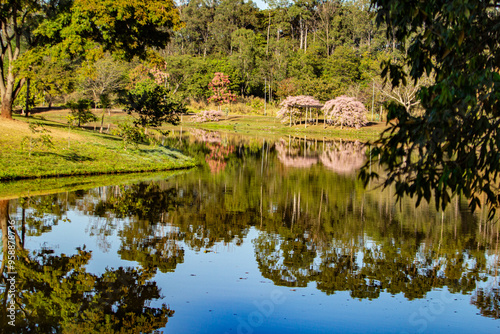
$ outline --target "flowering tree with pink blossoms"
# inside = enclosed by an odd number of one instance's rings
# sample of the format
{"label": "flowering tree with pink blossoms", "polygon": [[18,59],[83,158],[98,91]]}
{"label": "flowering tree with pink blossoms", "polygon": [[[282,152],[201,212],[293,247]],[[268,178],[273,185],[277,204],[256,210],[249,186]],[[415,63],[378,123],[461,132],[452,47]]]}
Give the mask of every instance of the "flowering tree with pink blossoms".
{"label": "flowering tree with pink blossoms", "polygon": [[277,113],[277,118],[281,119],[282,122],[285,123],[289,122],[291,127],[293,119],[294,123],[297,119],[303,117],[305,113],[307,120],[307,113],[309,108],[314,107],[320,107],[321,105],[319,101],[315,99],[311,96],[299,95],[301,96],[289,96],[284,100],[280,103],[281,109]]}
{"label": "flowering tree with pink blossoms", "polygon": [[167,63],[165,61],[162,65],[158,65],[153,67],[154,68],[149,69],[149,73],[152,75],[156,84],[161,85],[167,87],[168,79],[170,75],[166,72],[165,71],[167,67]]}
{"label": "flowering tree with pink blossoms", "polygon": [[209,84],[209,88],[213,91],[213,95],[208,98],[208,102],[215,102],[218,108],[220,112],[220,106],[224,103],[229,103],[236,100],[236,95],[231,92],[228,87],[230,83],[229,76],[219,72],[214,73],[214,77]]}
{"label": "flowering tree with pink blossoms", "polygon": [[352,97],[348,97],[343,95],[326,102],[322,109],[329,122],[340,126],[354,127],[357,129],[367,124],[366,109],[364,104]]}

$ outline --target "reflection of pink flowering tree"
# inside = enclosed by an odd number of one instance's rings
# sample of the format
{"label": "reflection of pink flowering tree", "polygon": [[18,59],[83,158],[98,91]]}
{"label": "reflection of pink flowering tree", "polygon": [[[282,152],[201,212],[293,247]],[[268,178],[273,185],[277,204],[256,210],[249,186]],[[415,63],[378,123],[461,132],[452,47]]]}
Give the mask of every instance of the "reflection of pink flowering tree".
{"label": "reflection of pink flowering tree", "polygon": [[366,108],[361,102],[352,97],[340,96],[326,102],[322,109],[330,122],[341,126],[354,127],[359,128],[366,125],[367,121],[366,116]]}
{"label": "reflection of pink flowering tree", "polygon": [[208,102],[214,102],[218,107],[220,112],[220,106],[224,103],[229,103],[236,100],[236,95],[231,92],[228,87],[230,83],[229,76],[219,72],[216,72],[213,78],[209,84],[209,88],[213,91],[213,95],[208,98]]}

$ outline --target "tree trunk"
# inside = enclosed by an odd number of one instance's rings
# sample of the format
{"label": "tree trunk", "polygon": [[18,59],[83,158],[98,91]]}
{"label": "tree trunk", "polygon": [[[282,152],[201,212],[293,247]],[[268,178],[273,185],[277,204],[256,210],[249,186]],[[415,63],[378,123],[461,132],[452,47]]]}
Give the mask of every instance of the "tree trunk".
{"label": "tree trunk", "polygon": [[102,134],[103,130],[103,126],[105,114],[105,109],[104,107],[101,119],[100,130],[99,132]]}
{"label": "tree trunk", "polygon": [[329,28],[330,27],[326,26],[326,46],[327,56],[330,56],[329,39]]}
{"label": "tree trunk", "polygon": [[29,109],[30,91],[30,79],[27,79],[26,82],[26,101],[25,112],[25,116],[28,117],[29,115]]}
{"label": "tree trunk", "polygon": [[271,12],[269,12],[269,19],[267,31],[267,41],[266,52],[266,56],[268,55],[269,51],[269,47],[270,31],[271,16]]}
{"label": "tree trunk", "polygon": [[303,46],[304,33],[303,26],[302,18],[299,19],[300,36],[300,44],[299,49],[302,50]]}
{"label": "tree trunk", "polygon": [[1,108],[1,112],[0,117],[3,118],[8,119],[12,119],[12,110],[13,98],[11,94],[6,94],[2,97]]}
{"label": "tree trunk", "polygon": [[304,44],[304,53],[308,52],[307,51],[307,42],[308,30],[308,26],[306,25],[305,29]]}

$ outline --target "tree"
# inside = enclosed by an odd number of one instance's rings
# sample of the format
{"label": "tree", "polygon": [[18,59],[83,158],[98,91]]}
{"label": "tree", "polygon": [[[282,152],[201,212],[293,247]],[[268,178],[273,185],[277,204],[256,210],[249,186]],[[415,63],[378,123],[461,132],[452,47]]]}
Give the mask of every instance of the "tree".
{"label": "tree", "polygon": [[79,128],[83,124],[89,123],[97,120],[96,116],[90,111],[90,101],[85,99],[81,99],[75,102],[68,102],[67,107],[71,110],[71,114],[69,118],[70,123],[75,123]]}
{"label": "tree", "polygon": [[345,126],[350,127],[355,127],[358,129],[363,126],[367,124],[366,113],[366,109],[364,105],[359,101],[352,97],[342,96],[337,97],[337,98],[327,101],[323,107],[325,113],[331,121],[335,124],[340,124],[341,128],[345,125]]}
{"label": "tree", "polygon": [[255,13],[257,10],[255,3],[251,1],[233,0],[221,0],[215,8],[213,21],[209,22],[209,26],[212,37],[215,41],[215,48],[221,53],[229,55],[233,52],[231,44],[232,33],[240,28],[248,29],[252,30],[255,24]]}
{"label": "tree", "polygon": [[21,144],[24,149],[27,145],[29,151],[28,156],[30,157],[32,152],[35,148],[39,147],[53,148],[54,146],[52,140],[52,136],[47,133],[52,132],[45,128],[44,124],[40,122],[29,122],[29,128],[32,134],[32,135],[23,137]]}
{"label": "tree", "polygon": [[209,88],[212,90],[213,94],[208,100],[208,102],[215,102],[218,106],[220,112],[220,106],[224,103],[228,103],[235,100],[235,95],[230,91],[228,87],[230,83],[229,76],[223,74],[225,73],[216,72],[213,79],[209,84]]}
{"label": "tree", "polygon": [[[164,46],[169,40],[172,28],[179,23],[178,13],[172,0],[157,0],[144,2],[136,0],[123,1],[109,0],[56,0],[52,1],[32,0],[9,0],[0,2],[0,40],[1,48],[0,67],[1,117],[11,119],[13,103],[25,81],[19,74],[20,68],[18,62],[25,52],[37,48],[37,53],[53,49],[60,53],[74,56],[86,53],[92,55],[93,50],[101,48],[130,59],[134,56],[145,57],[149,46],[156,47]],[[30,64],[22,64],[27,68]]]}
{"label": "tree", "polygon": [[242,77],[241,94],[249,93],[253,87],[256,87],[260,81],[256,72],[257,70],[257,64],[262,52],[261,46],[264,41],[260,35],[256,35],[253,31],[246,29],[238,29],[232,33],[231,46],[233,49],[233,55],[230,57],[231,61],[241,74]]}
{"label": "tree", "polygon": [[107,51],[121,55],[128,60],[137,55],[143,58],[147,55],[148,47],[163,47],[171,38],[171,29],[180,24],[178,12],[172,0],[153,0],[149,1],[131,0],[75,0],[72,9],[72,17],[71,28],[78,32],[77,37],[98,43]]}
{"label": "tree", "polygon": [[99,103],[102,96],[117,92],[125,86],[125,72],[126,68],[124,63],[118,60],[114,60],[111,55],[107,54],[103,57],[91,65],[84,77],[82,84],[82,88],[91,95],[95,106]]}
{"label": "tree", "polygon": [[165,87],[157,85],[153,83],[144,82],[128,94],[128,107],[126,110],[129,115],[135,113],[136,117],[134,124],[137,126],[141,126],[147,129],[149,127],[160,127],[164,122],[176,125],[179,121],[179,116],[181,113],[185,113],[186,109],[184,105],[173,98]]}
{"label": "tree", "polygon": [[288,119],[291,127],[292,125],[292,120],[295,122],[297,118],[301,118],[305,113],[306,119],[305,124],[307,124],[308,109],[312,107],[316,108],[321,107],[321,104],[315,99],[311,96],[300,95],[298,96],[289,96],[284,100],[280,103],[281,109],[277,113],[277,118],[281,119],[282,123],[286,123]]}
{"label": "tree", "polygon": [[206,56],[208,51],[212,48],[211,33],[209,24],[213,21],[215,13],[215,7],[214,2],[210,1],[196,0],[192,0],[182,9],[181,16],[182,22],[184,22],[184,26],[181,30],[179,36],[183,43],[187,42],[190,52],[200,55]]}
{"label": "tree", "polygon": [[[372,151],[372,157],[380,157],[380,162],[387,166],[388,174],[383,183],[387,186],[394,184],[398,198],[407,195],[417,197],[417,206],[423,198],[429,201],[433,195],[436,207],[444,209],[453,195],[462,194],[470,200],[470,207],[472,211],[482,204],[480,198],[484,195],[489,206],[491,218],[500,202],[497,176],[500,171],[500,112],[498,107],[500,103],[500,75],[499,70],[500,52],[500,2],[491,0],[469,1],[427,1],[423,2],[386,0],[377,0],[377,22],[388,24],[387,37],[395,36],[400,48],[408,50],[402,64],[386,61],[383,73],[393,86],[405,83],[404,70],[406,64],[410,70],[408,80],[416,81],[434,72],[436,81],[428,87],[421,87],[418,94],[424,113],[420,116],[411,115],[406,109],[393,103],[389,108],[388,118],[391,127],[375,142],[375,147]],[[377,175],[366,170],[360,175],[366,182]]]}
{"label": "tree", "polygon": [[1,103],[0,118],[12,119],[12,105],[20,90],[26,80],[18,78],[17,71],[15,66],[21,55],[22,48],[31,47],[31,43],[36,43],[25,38],[26,35],[30,34],[37,25],[38,21],[35,17],[40,8],[42,1],[32,1],[11,0],[0,2],[0,43],[1,47],[0,66],[0,81]]}
{"label": "tree", "polygon": [[287,96],[296,95],[299,93],[300,89],[299,83],[296,79],[292,77],[293,78],[287,78],[279,82],[277,87],[276,94],[278,98],[283,99],[287,97]]}

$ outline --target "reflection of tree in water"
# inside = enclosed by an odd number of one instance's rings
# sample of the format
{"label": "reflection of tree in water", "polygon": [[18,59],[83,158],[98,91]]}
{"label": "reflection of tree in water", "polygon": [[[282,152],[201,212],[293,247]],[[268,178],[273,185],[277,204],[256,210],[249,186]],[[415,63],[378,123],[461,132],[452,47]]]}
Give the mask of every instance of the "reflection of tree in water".
{"label": "reflection of tree in water", "polygon": [[125,223],[118,234],[122,241],[119,252],[122,259],[140,262],[143,267],[148,269],[157,268],[162,272],[174,271],[178,263],[183,263],[184,255],[184,249],[179,245],[179,241],[183,239],[183,234],[179,232],[177,228],[168,225],[165,221],[167,212],[177,206],[191,200],[187,197],[178,196],[176,188],[161,189],[157,183],[151,182],[149,183],[140,183],[129,186],[111,187],[111,191],[106,191],[107,195],[95,205],[95,212],[106,219],[127,218],[134,218],[130,221]]}
{"label": "reflection of tree in water", "polygon": [[135,222],[127,225],[118,233],[122,240],[118,253],[123,260],[137,261],[144,268],[152,269],[157,267],[162,273],[175,271],[177,264],[184,263],[184,249],[179,243],[183,238],[183,233],[180,233],[175,227],[158,224],[154,224]]}
{"label": "reflection of tree in water", "polygon": [[210,153],[205,156],[205,160],[209,166],[212,173],[217,173],[222,171],[226,168],[227,164],[227,160],[232,153],[234,153],[234,146],[230,145],[225,145],[222,143],[206,143],[206,147],[210,150]]}
{"label": "reflection of tree in water", "polygon": [[314,156],[306,156],[306,154],[302,155],[298,155],[300,149],[293,147],[284,140],[283,139],[275,144],[275,148],[278,154],[278,159],[284,166],[289,167],[304,168],[308,168],[318,163],[318,158]]}
{"label": "reflection of tree in water", "polygon": [[222,140],[221,134],[219,132],[213,131],[208,131],[200,129],[196,129],[192,128],[188,130],[190,131],[189,132],[193,137],[196,141],[208,143],[220,143]]}
{"label": "reflection of tree in water", "polygon": [[359,272],[359,266],[357,262],[358,258],[357,253],[358,249],[354,248],[344,248],[339,245],[332,245],[332,247],[324,251],[321,256],[321,263],[318,268],[318,274],[316,278],[318,289],[329,294],[333,294],[338,291],[350,291],[353,298],[364,298],[373,299],[379,297],[381,287],[376,281],[368,279]]}
{"label": "reflection of tree in water", "polygon": [[[77,254],[71,256],[61,255],[57,257],[51,249],[45,249],[32,253],[24,249],[20,241],[17,231],[14,231],[16,243],[15,275],[6,275],[3,266],[0,275],[1,284],[5,287],[8,279],[15,278],[16,289],[15,304],[16,311],[15,328],[17,333],[60,333],[65,332],[88,333],[128,333],[151,332],[165,325],[174,312],[165,305],[159,308],[149,307],[150,302],[160,298],[160,292],[155,282],[150,281],[155,272],[146,270],[139,271],[131,268],[107,269],[103,275],[89,274],[85,268],[91,258],[91,253],[77,248]],[[3,265],[6,261],[8,248],[4,242],[8,239],[9,201],[3,200],[0,204],[0,225],[2,229],[3,251]],[[11,303],[6,288],[0,296],[1,313],[0,330],[9,332],[13,328],[7,322],[12,320],[7,318],[7,306]]]}
{"label": "reflection of tree in water", "polygon": [[364,144],[358,141],[345,141],[341,140],[335,141],[322,141],[318,147],[318,140],[310,140],[298,138],[290,139],[287,141],[281,138],[275,145],[279,160],[283,165],[287,167],[308,168],[320,162],[327,168],[339,174],[351,174],[356,172],[362,167],[366,160]]}
{"label": "reflection of tree in water", "polygon": [[[138,261],[144,268],[157,268],[164,273],[175,270],[176,266],[184,261],[184,249],[180,243],[184,242],[187,246],[197,250],[210,248],[219,242],[240,244],[243,236],[247,233],[250,216],[244,212],[232,213],[219,204],[224,202],[223,194],[212,195],[207,191],[206,187],[200,184],[181,185],[162,182],[150,182],[118,187],[109,187],[95,204],[95,211],[102,219],[111,220],[128,217],[129,221],[125,222],[118,233],[122,241],[119,252],[122,259]],[[90,230],[97,230],[97,226],[106,224],[93,219]],[[208,198],[212,203],[206,203]]]}
{"label": "reflection of tree in water", "polygon": [[320,160],[325,167],[339,174],[351,174],[357,172],[364,164],[366,160],[365,149],[364,144],[358,141],[352,142],[339,140],[341,141],[328,142],[325,148],[320,156]]}
{"label": "reflection of tree in water", "polygon": [[[485,250],[494,248],[497,243],[494,225],[489,225],[466,213],[467,209],[458,202],[446,212],[438,215],[426,207],[422,211],[414,208],[414,204],[400,207],[401,212],[392,210],[394,204],[385,203],[386,199],[391,198],[391,192],[387,191],[375,198],[364,197],[358,202],[352,201],[352,193],[334,193],[326,185],[331,183],[322,181],[326,188],[321,191],[320,201],[315,203],[309,200],[308,192],[303,189],[298,195],[303,198],[302,203],[282,187],[279,196],[272,197],[275,214],[264,220],[261,234],[255,241],[256,258],[263,276],[272,280],[276,285],[293,286],[306,286],[308,282],[316,282],[318,289],[330,294],[340,291],[349,291],[353,298],[378,298],[381,292],[396,294],[402,293],[407,299],[423,298],[433,289],[446,287],[450,293],[471,293],[487,273],[498,276],[485,261]],[[294,261],[285,261],[286,253],[283,246],[291,241],[298,241],[306,247],[291,247]],[[497,255],[491,262],[498,263],[499,259]],[[359,210],[353,209],[356,204]],[[280,234],[272,234],[273,230]],[[315,179],[309,175],[309,180]]]}
{"label": "reflection of tree in water", "polygon": [[23,235],[28,236],[38,236],[51,231],[53,227],[58,225],[59,221],[65,214],[65,205],[70,201],[74,201],[74,194],[70,198],[65,197],[60,194],[54,194],[52,195],[22,198],[18,200],[21,211],[21,219],[23,222]]}
{"label": "reflection of tree in water", "polygon": [[266,278],[271,279],[275,284],[280,285],[294,287],[305,287],[310,280],[310,277],[315,275],[318,271],[314,269],[314,261],[316,254],[315,244],[307,240],[302,236],[284,240],[278,235],[270,233],[261,233],[259,237],[254,240],[256,259],[262,274]]}
{"label": "reflection of tree in water", "polygon": [[[352,297],[361,299],[366,298],[371,299],[378,298],[383,291],[393,294],[403,293],[407,299],[425,298],[426,294],[434,289],[446,287],[452,293],[471,293],[476,287],[476,282],[481,281],[481,272],[485,272],[482,265],[466,254],[460,252],[438,255],[434,252],[396,246],[391,244],[366,247],[335,241],[325,244],[317,244],[310,240],[304,240],[300,234],[293,237],[282,237],[265,232],[261,232],[260,236],[254,240],[256,257],[262,275],[278,285],[304,287],[310,282],[315,281],[318,289],[331,295],[339,291],[349,291]],[[484,308],[484,312],[498,312],[498,293],[485,296],[483,292],[476,293],[477,297],[471,301],[477,306]]]}
{"label": "reflection of tree in water", "polygon": [[497,286],[493,288],[481,289],[477,289],[474,293],[471,300],[471,304],[475,305],[483,316],[490,317],[496,319],[500,319],[500,287],[497,282]]}
{"label": "reflection of tree in water", "polygon": [[210,151],[205,155],[205,160],[209,167],[212,173],[218,173],[224,170],[227,165],[227,161],[231,154],[235,153],[235,146],[228,144],[227,139],[223,141],[221,134],[218,132],[207,131],[199,129],[190,129],[190,134],[194,137],[195,141],[202,142],[204,143],[206,148]]}
{"label": "reflection of tree in water", "polygon": [[[34,255],[19,257],[16,263],[18,296],[16,298],[16,308],[21,310],[16,317],[16,328],[20,332],[53,333],[65,332],[88,333],[129,333],[150,332],[165,325],[174,312],[165,305],[159,308],[148,307],[150,301],[160,298],[159,290],[155,282],[149,281],[153,273],[135,270],[130,268],[108,269],[101,275],[89,274],[84,268],[92,256],[89,252],[79,249],[77,254],[72,256],[55,256],[51,250],[43,250]],[[5,305],[5,294],[3,294],[3,305]]]}

